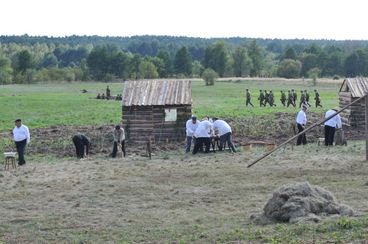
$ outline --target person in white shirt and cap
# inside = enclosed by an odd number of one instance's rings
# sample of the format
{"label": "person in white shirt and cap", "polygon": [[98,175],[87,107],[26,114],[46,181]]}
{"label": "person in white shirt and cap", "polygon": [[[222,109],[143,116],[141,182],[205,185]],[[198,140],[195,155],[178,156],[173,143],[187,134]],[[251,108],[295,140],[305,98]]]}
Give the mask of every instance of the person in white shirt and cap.
{"label": "person in white shirt and cap", "polygon": [[[334,137],[336,128],[342,128],[342,123],[341,118],[339,114],[336,115],[324,123],[325,135],[325,146],[332,146],[334,141]],[[327,118],[336,113],[339,109],[337,106],[336,108],[328,110],[325,114],[325,118]]]}
{"label": "person in white shirt and cap", "polygon": [[220,143],[219,150],[221,151],[223,148],[225,143],[227,143],[227,144],[232,151],[232,152],[236,152],[234,145],[231,138],[232,132],[230,125],[225,121],[224,120],[220,120],[216,118],[213,118],[213,127],[215,131],[218,131],[218,135],[220,136]]}
{"label": "person in white shirt and cap", "polygon": [[24,156],[26,149],[26,148],[30,141],[30,134],[29,130],[27,126],[23,125],[21,119],[16,119],[15,122],[15,127],[12,132],[14,141],[16,146],[16,148],[18,155],[18,165],[20,166],[26,164],[26,162]]}
{"label": "person in white shirt and cap", "polygon": [[190,152],[192,141],[195,146],[195,140],[194,133],[196,130],[199,124],[199,121],[198,121],[196,116],[192,114],[191,119],[189,119],[186,123],[186,153]]}
{"label": "person in white shirt and cap", "polygon": [[208,153],[210,149],[211,137],[213,132],[213,128],[212,123],[208,120],[204,120],[200,122],[194,133],[194,135],[196,139],[193,151],[192,153],[195,154],[202,148],[203,148],[203,143],[205,146],[205,153]]}
{"label": "person in white shirt and cap", "polygon": [[[298,133],[302,132],[304,129],[307,123],[307,117],[305,112],[307,111],[307,106],[304,104],[303,104],[301,109],[298,113],[296,119],[297,126],[298,130]],[[297,139],[297,145],[299,145],[303,144],[303,145],[307,144],[306,136],[304,132],[303,134],[299,135]]]}

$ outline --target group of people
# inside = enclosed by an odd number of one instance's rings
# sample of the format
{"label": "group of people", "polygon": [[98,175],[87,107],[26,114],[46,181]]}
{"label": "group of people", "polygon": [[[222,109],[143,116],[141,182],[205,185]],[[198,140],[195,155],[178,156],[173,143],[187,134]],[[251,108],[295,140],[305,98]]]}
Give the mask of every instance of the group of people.
{"label": "group of people", "polygon": [[[337,106],[336,108],[328,110],[325,114],[325,119],[329,119],[324,123],[324,142],[326,146],[332,146],[334,141],[334,137],[336,129],[341,129],[342,127],[342,123],[341,118],[339,114],[335,115],[336,113],[339,109]],[[301,109],[298,113],[296,117],[296,125],[297,123],[298,134],[304,131],[305,128],[307,123],[307,119],[306,112],[308,108],[307,105],[303,104]],[[307,144],[306,134],[304,133],[303,133],[298,136],[297,141],[297,145],[303,145]]]}
{"label": "group of people", "polygon": [[111,95],[111,91],[109,87],[110,86],[107,86],[106,91],[106,96],[105,93],[100,94],[99,92],[97,96],[96,95],[96,99],[100,99],[113,100],[113,99],[116,100],[122,100],[122,94],[117,94],[115,97]]}
{"label": "group of people", "polygon": [[[298,96],[297,92],[293,89],[287,91],[287,95],[283,90],[279,91],[281,92],[281,96],[280,101],[282,105],[282,106],[287,107],[291,106],[296,107],[298,104],[301,108],[303,104],[309,107],[313,106],[309,103],[310,99],[310,95],[307,90],[301,90],[300,92],[300,96],[299,105],[298,102]],[[272,90],[269,91],[265,90],[260,90],[260,92],[258,98],[260,106],[261,107],[266,107],[268,103],[269,107],[272,107],[276,106],[275,101],[274,95]],[[318,107],[322,107],[321,103],[321,99],[319,94],[317,90],[314,90],[314,94],[315,106]],[[254,106],[251,101],[252,97],[250,92],[249,89],[246,89],[246,107],[250,106],[254,107]]]}
{"label": "group of people", "polygon": [[225,148],[226,143],[232,152],[237,152],[231,138],[232,132],[230,125],[226,121],[215,118],[210,119],[209,117],[206,117],[200,122],[194,114],[186,123],[186,153],[190,153],[192,142],[194,146],[191,154],[195,154],[199,152],[203,152],[207,153],[210,152],[211,144],[214,152],[216,144],[221,152]]}

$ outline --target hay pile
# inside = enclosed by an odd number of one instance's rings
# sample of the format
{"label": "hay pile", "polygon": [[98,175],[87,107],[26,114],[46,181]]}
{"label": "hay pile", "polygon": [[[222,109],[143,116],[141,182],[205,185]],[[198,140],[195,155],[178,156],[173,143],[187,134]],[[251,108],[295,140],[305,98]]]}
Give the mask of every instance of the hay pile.
{"label": "hay pile", "polygon": [[267,203],[264,208],[264,212],[259,216],[252,216],[250,217],[260,224],[264,224],[272,222],[287,222],[294,223],[302,221],[310,221],[319,222],[321,216],[335,215],[348,216],[352,216],[354,213],[350,207],[346,205],[337,203],[335,197],[328,191],[317,186],[313,186],[306,182],[299,183],[283,186],[273,193],[272,198]]}

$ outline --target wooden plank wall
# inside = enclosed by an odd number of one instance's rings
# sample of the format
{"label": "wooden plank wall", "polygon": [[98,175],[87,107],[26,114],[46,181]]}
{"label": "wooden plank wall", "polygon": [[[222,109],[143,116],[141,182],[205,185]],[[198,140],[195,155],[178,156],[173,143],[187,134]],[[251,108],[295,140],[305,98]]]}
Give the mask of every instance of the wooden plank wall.
{"label": "wooden plank wall", "polygon": [[[341,115],[343,123],[351,126],[358,127],[364,127],[365,123],[365,102],[364,100],[352,105],[351,105],[349,109],[347,109],[341,113]],[[356,99],[352,98],[350,92],[340,92],[339,95],[339,107],[344,107]]]}
{"label": "wooden plank wall", "polygon": [[[127,139],[139,143],[146,143],[149,137],[151,137],[153,143],[160,142],[183,141],[185,138],[185,124],[191,115],[191,105],[179,105],[177,106],[147,106],[123,107],[123,124],[127,135]],[[177,108],[177,122],[165,122],[165,108]]]}

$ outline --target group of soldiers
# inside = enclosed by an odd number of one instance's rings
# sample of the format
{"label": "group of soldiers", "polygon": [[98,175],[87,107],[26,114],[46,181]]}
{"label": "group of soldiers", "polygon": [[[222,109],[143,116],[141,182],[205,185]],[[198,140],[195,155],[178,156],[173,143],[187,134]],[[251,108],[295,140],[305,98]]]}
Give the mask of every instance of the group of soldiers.
{"label": "group of soldiers", "polygon": [[[282,106],[287,107],[291,106],[296,107],[298,102],[298,96],[297,92],[293,89],[287,91],[287,95],[283,90],[279,91],[281,92],[281,96],[280,101],[282,105]],[[260,93],[258,98],[260,106],[261,107],[266,107],[268,103],[269,107],[273,107],[276,106],[275,101],[274,95],[271,89],[270,91],[264,90],[260,90]],[[313,106],[309,103],[310,101],[310,95],[307,90],[301,90],[300,94],[299,107],[302,107],[303,104],[310,107]],[[314,97],[316,109],[318,107],[322,107],[321,103],[321,99],[319,94],[317,90],[314,90]],[[246,106],[250,105],[250,106],[254,107],[254,106],[251,102],[251,94],[249,90],[250,89],[246,89]]]}
{"label": "group of soldiers", "polygon": [[114,100],[112,99],[117,100],[122,100],[122,94],[118,94],[114,97],[115,96],[111,96],[111,92],[109,86],[107,86],[106,91],[106,96],[104,93],[100,94],[99,92],[96,98],[97,99],[101,99]]}

